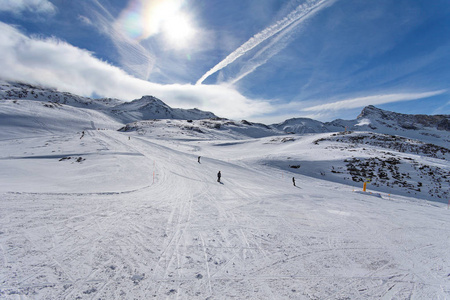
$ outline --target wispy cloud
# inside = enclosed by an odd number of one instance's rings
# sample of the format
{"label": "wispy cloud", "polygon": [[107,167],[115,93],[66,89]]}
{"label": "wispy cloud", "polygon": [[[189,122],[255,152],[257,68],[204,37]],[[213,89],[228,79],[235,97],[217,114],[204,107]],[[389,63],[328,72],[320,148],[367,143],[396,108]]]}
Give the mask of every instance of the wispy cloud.
{"label": "wispy cloud", "polygon": [[[246,53],[280,32],[288,28],[291,30],[296,26],[290,26],[294,24],[298,25],[302,21],[312,12],[316,11],[323,7],[327,4],[333,2],[328,0],[310,0],[296,7],[296,9],[290,13],[284,18],[255,35],[220,62],[207,72],[198,80],[196,84],[200,84],[210,76],[224,68]],[[276,54],[276,50],[272,55]]]}
{"label": "wispy cloud", "polygon": [[140,42],[129,37],[117,26],[114,25],[116,20],[109,10],[98,1],[94,0],[92,3],[86,4],[86,15],[78,17],[85,24],[93,26],[96,30],[109,37],[115,46],[119,54],[119,61],[124,70],[144,80],[148,79],[155,63],[155,58],[149,50],[140,44]]}
{"label": "wispy cloud", "polygon": [[443,94],[448,90],[438,90],[436,91],[425,92],[419,93],[408,93],[386,94],[368,96],[348,99],[342,100],[336,102],[323,104],[304,108],[301,110],[306,111],[332,111],[357,108],[364,107],[368,105],[377,105],[395,102],[415,100],[427,98]]}
{"label": "wispy cloud", "polygon": [[165,85],[153,83],[133,77],[128,74],[121,69],[98,59],[91,53],[73,46],[65,42],[50,38],[46,39],[32,38],[23,34],[16,28],[0,22],[0,52],[3,56],[0,60],[0,78],[13,81],[19,81],[51,87],[85,96],[98,95],[128,100],[139,98],[143,95],[153,95],[174,107],[189,108],[196,107],[200,109],[211,111],[220,116],[231,118],[250,118],[254,115],[267,113],[273,109],[268,101],[246,98],[230,85],[201,85],[179,84]]}
{"label": "wispy cloud", "polygon": [[0,11],[8,11],[17,14],[27,11],[37,13],[56,13],[56,8],[50,1],[46,0],[2,0],[0,3]]}

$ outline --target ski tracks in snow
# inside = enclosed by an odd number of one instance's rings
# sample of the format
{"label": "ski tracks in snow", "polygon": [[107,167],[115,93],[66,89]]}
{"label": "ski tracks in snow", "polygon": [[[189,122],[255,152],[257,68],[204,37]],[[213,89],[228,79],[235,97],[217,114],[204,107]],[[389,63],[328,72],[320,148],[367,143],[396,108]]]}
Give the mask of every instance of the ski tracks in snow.
{"label": "ski tracks in snow", "polygon": [[[143,169],[148,171],[148,185],[143,188],[112,193],[11,193],[3,195],[0,217],[0,245],[2,269],[0,273],[0,296],[29,295],[52,299],[144,299],[155,298],[182,299],[229,298],[288,299],[317,298],[324,299],[345,298],[445,298],[448,294],[448,255],[432,243],[441,238],[450,238],[445,228],[448,223],[439,208],[411,205],[408,217],[397,218],[405,203],[381,199],[372,199],[325,185],[323,181],[299,178],[302,190],[292,188],[292,184],[269,176],[266,168],[248,165],[243,162],[203,155],[201,165],[197,161],[197,153],[184,152],[174,144],[170,147],[144,137],[134,137],[130,140],[121,133],[109,131],[89,131],[84,143],[93,142],[100,153],[139,153]],[[434,218],[438,213],[441,228],[425,220]],[[222,170],[223,185],[216,183],[217,170]],[[429,215],[427,219],[420,219],[425,209]],[[417,241],[416,236],[426,236]]]}

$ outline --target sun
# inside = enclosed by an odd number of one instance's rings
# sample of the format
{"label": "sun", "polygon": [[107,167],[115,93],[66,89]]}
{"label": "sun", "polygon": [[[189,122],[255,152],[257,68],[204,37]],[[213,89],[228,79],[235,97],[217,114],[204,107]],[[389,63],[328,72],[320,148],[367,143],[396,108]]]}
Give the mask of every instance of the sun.
{"label": "sun", "polygon": [[179,12],[168,18],[164,20],[162,26],[162,32],[167,43],[174,48],[179,49],[187,48],[193,39],[195,35],[195,30],[188,16],[180,12]]}
{"label": "sun", "polygon": [[168,47],[176,49],[182,49],[190,46],[197,32],[196,28],[193,24],[191,16],[188,12],[185,0],[130,0],[127,8],[122,11],[116,23],[118,27],[126,36],[137,41],[141,41],[153,37],[159,37],[165,42]]}

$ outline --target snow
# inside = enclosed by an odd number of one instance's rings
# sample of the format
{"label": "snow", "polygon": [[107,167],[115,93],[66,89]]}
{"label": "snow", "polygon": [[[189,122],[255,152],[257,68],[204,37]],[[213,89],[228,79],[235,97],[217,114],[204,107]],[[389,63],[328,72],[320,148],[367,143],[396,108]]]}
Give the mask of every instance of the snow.
{"label": "snow", "polygon": [[[414,195],[399,187],[378,187],[369,182],[367,193],[362,192],[362,183],[346,179],[344,159],[398,159],[401,172],[411,171],[411,183],[418,181],[414,166],[426,165],[442,172],[449,172],[447,153],[441,158],[363,144],[351,144],[338,141],[355,135],[337,136],[330,133],[249,138],[240,125],[231,123],[217,130],[208,126],[214,122],[172,120],[148,121],[148,126],[125,132],[117,130],[125,125],[97,111],[63,105],[45,106],[43,101],[1,100],[0,105],[0,299],[359,299],[450,299],[450,212],[446,199],[434,198],[423,192]],[[430,177],[422,177],[422,189],[437,183]],[[448,191],[448,180],[441,176],[441,195]],[[257,137],[264,128],[249,127]],[[222,173],[221,184],[215,180],[218,170]],[[182,128],[196,125],[202,132]]]}
{"label": "snow", "polygon": [[[0,297],[9,299],[20,297],[27,299],[136,299],[165,298],[169,299],[242,298],[266,299],[270,298],[321,299],[351,298],[418,299],[444,299],[450,297],[449,212],[444,204],[400,196],[384,194],[379,198],[353,192],[354,187],[279,170],[255,162],[259,158],[264,161],[264,155],[292,147],[289,143],[262,144],[251,140],[238,143],[211,141],[182,141],[168,138],[162,139],[108,130],[86,130],[85,138],[76,133],[54,134],[32,138],[28,137],[2,141],[1,173],[0,248]],[[68,156],[84,157],[85,161],[58,160]],[[222,172],[223,185],[215,182],[218,169]],[[292,187],[291,176],[296,176],[297,187]]]}

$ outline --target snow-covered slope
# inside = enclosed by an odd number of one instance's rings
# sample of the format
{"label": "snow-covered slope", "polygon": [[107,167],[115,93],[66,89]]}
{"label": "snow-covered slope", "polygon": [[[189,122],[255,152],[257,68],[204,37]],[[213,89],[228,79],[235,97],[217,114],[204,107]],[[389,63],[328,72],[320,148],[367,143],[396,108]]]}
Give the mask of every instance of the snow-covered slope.
{"label": "snow-covered slope", "polygon": [[[145,97],[132,103],[120,104],[113,100],[99,104],[95,100],[42,90],[27,93],[21,90],[0,101],[0,299],[413,299],[445,299],[450,297],[450,257],[448,250],[450,220],[446,202],[449,196],[449,149],[404,138],[370,132],[360,132],[280,135],[280,129],[246,121],[238,122],[218,118],[194,120],[194,112],[172,110],[156,99]],[[153,120],[158,110],[164,116],[177,114],[190,120]],[[123,120],[143,117],[153,119],[124,124]],[[363,181],[369,181],[367,193],[361,192]],[[217,182],[217,171],[222,173],[221,183]]]}
{"label": "snow-covered slope", "polygon": [[212,118],[200,120],[159,120],[141,121],[130,123],[118,130],[125,132],[131,132],[135,131],[141,135],[150,135],[156,137],[164,137],[168,136],[174,138],[210,140],[223,139],[240,139],[257,138],[270,136],[281,135],[282,133],[274,128],[258,123],[251,123],[247,121],[236,122],[231,120],[219,118]]}
{"label": "snow-covered slope", "polygon": [[[166,131],[164,136],[156,136],[156,132],[101,130],[86,129],[84,137],[67,129],[65,115],[53,115],[52,132],[42,132],[39,137],[21,133],[22,123],[16,123],[15,138],[0,139],[0,297],[4,299],[412,299],[445,299],[450,297],[449,256],[448,249],[450,219],[446,204],[399,195],[407,193],[398,188],[376,193],[370,183],[368,193],[360,193],[362,184],[346,179],[339,182],[331,177],[344,158],[377,157],[381,154],[392,160],[414,155],[419,163],[425,162],[448,169],[447,160],[336,139],[349,139],[355,135],[336,136],[332,134],[279,136],[256,139],[209,140],[179,139],[179,126]],[[222,172],[222,183],[215,181],[218,170]],[[62,107],[48,108],[38,104],[54,113]],[[431,184],[431,179],[423,178],[423,185]],[[8,114],[18,117],[19,110]]]}
{"label": "snow-covered slope", "polygon": [[[329,181],[352,185],[360,189],[365,181],[370,191],[392,194],[411,195],[418,198],[432,200],[447,203],[450,197],[450,152],[447,148],[423,143],[413,140],[387,135],[368,132],[348,132],[346,133],[327,133],[318,135],[298,136],[287,138],[269,139],[268,144],[285,144],[282,148],[277,150],[275,155],[271,155],[259,162],[284,170]],[[257,160],[262,159],[258,155]]]}
{"label": "snow-covered slope", "polygon": [[21,100],[0,100],[0,139],[14,139],[28,137],[44,136],[50,134],[60,135],[70,133],[74,133],[89,129],[91,130],[104,129],[117,129],[122,125],[104,113],[95,110],[75,107],[63,104],[37,101]]}

